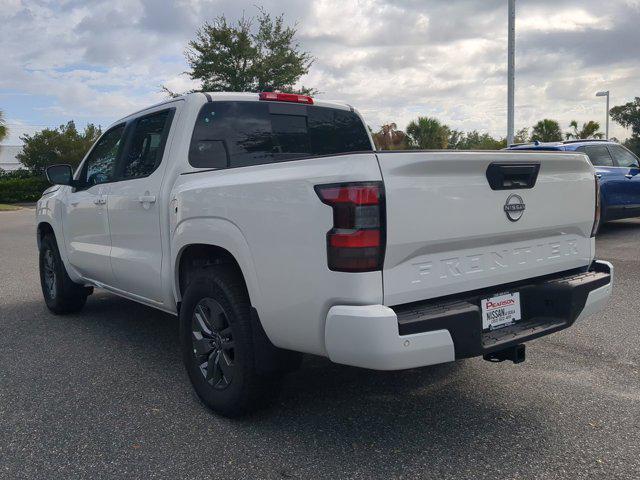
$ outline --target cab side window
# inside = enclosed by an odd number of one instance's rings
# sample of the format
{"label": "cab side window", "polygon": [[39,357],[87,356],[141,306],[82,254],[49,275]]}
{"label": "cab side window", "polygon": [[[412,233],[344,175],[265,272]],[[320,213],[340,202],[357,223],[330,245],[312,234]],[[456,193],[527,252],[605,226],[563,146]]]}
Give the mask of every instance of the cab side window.
{"label": "cab side window", "polygon": [[128,179],[146,177],[155,171],[161,163],[174,109],[170,109],[148,115],[135,120],[125,154],[123,155],[122,164],[119,170],[119,179]]}
{"label": "cab side window", "polygon": [[622,147],[617,145],[610,145],[609,148],[616,162],[617,166],[621,167],[638,168],[638,158],[633,154],[629,151]]}
{"label": "cab side window", "polygon": [[576,150],[587,154],[591,162],[595,166],[613,166],[613,159],[609,151],[605,145],[592,145],[590,146],[582,146],[577,148]]}
{"label": "cab side window", "polygon": [[84,164],[79,180],[83,186],[82,189],[86,189],[98,184],[107,183],[113,181],[115,177],[115,170],[116,162],[122,146],[125,125],[123,124],[115,127],[105,133],[97,142]]}

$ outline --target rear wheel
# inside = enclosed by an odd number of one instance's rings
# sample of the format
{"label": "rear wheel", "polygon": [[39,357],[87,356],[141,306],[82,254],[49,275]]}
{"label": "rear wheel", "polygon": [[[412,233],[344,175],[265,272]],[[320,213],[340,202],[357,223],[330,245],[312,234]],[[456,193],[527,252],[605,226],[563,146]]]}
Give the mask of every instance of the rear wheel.
{"label": "rear wheel", "polygon": [[217,266],[203,270],[187,287],[180,310],[180,332],[183,360],[190,379],[199,397],[210,408],[223,416],[236,417],[271,403],[278,393],[282,375],[278,374],[261,375],[257,370],[249,300],[243,280],[232,268]]}
{"label": "rear wheel", "polygon": [[43,239],[41,243],[39,255],[39,262],[41,286],[45,302],[50,311],[56,314],[62,314],[78,312],[82,309],[86,302],[87,297],[92,290],[72,281],[68,275],[61,258],[54,235],[46,235]]}

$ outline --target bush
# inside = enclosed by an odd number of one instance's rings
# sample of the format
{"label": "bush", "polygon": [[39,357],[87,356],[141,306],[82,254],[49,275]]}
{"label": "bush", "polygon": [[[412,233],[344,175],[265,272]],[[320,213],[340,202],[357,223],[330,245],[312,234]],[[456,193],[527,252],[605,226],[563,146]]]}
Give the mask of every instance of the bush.
{"label": "bush", "polygon": [[43,191],[51,185],[44,177],[38,176],[32,176],[25,178],[10,178],[0,177],[0,203],[32,202],[38,200],[41,196]]}
{"label": "bush", "polygon": [[23,168],[11,171],[7,171],[0,168],[0,181],[5,180],[18,178],[21,179],[32,177],[35,175],[28,170]]}

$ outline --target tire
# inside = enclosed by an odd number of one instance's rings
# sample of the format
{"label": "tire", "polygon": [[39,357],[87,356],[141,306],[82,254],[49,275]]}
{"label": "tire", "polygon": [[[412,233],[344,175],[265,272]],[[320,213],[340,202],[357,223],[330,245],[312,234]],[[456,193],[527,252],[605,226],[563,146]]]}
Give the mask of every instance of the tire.
{"label": "tire", "polygon": [[261,374],[256,367],[256,352],[252,327],[250,302],[243,279],[234,269],[222,265],[205,269],[195,277],[187,287],[180,310],[180,336],[183,359],[189,377],[197,394],[203,403],[215,412],[227,417],[237,417],[269,405],[276,399],[283,375],[277,373]]}
{"label": "tire", "polygon": [[45,302],[49,310],[56,315],[63,314],[75,313],[81,310],[84,306],[86,302],[87,296],[91,293],[91,289],[76,283],[71,280],[65,268],[59,252],[54,235],[48,234],[42,239],[39,254],[39,265],[41,286]]}

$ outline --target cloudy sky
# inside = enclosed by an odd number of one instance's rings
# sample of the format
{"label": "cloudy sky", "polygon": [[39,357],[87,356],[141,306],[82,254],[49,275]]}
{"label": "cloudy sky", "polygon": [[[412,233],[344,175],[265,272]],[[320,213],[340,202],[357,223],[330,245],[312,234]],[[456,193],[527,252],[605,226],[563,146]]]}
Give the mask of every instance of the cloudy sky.
{"label": "cloudy sky", "polygon": [[[162,99],[161,84],[180,92],[194,87],[185,74],[184,48],[202,22],[223,14],[229,19],[256,14],[256,3],[275,14],[284,13],[289,23],[298,23],[300,45],[318,59],[301,83],[321,90],[323,98],[344,100],[359,108],[372,128],[393,120],[401,127],[419,115],[436,116],[452,127],[464,130],[477,129],[499,137],[506,134],[506,50],[507,0],[249,0],[0,0],[0,104],[13,135],[4,143],[16,144],[20,134],[74,120],[81,125],[91,122],[105,126],[125,114]],[[518,0],[516,107],[516,128],[530,126],[542,117],[557,118],[565,129],[571,119],[604,121],[604,99],[594,98],[595,90],[610,89],[614,106],[640,95],[640,0]],[[612,134],[623,139],[629,134],[617,126],[612,126]]]}

